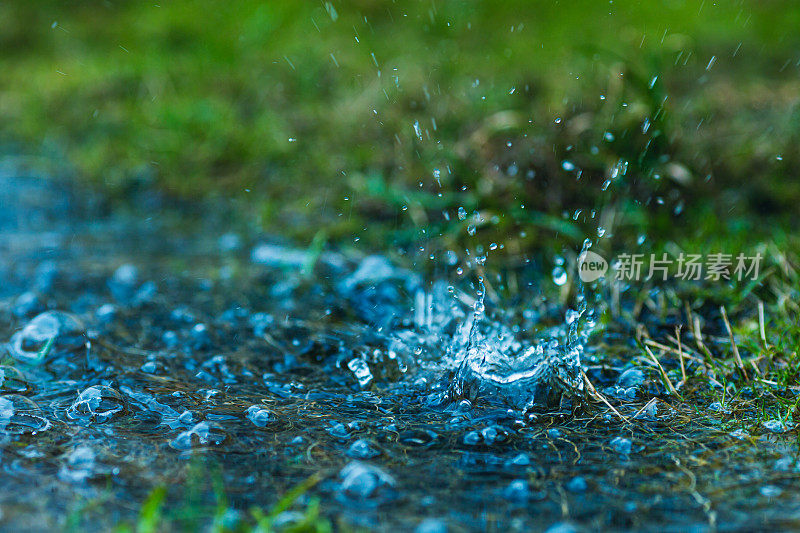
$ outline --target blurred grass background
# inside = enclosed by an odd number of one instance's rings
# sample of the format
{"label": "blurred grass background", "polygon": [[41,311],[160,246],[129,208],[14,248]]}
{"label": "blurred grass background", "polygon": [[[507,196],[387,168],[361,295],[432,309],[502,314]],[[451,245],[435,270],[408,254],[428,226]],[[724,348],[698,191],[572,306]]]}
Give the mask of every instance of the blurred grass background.
{"label": "blurred grass background", "polygon": [[[321,2],[44,0],[0,1],[0,139],[15,150],[56,152],[79,174],[121,197],[145,183],[181,199],[216,197],[242,200],[244,214],[268,230],[308,243],[321,227],[334,242],[385,248],[435,238],[430,247],[447,248],[467,238],[464,226],[477,221],[480,240],[497,240],[513,253],[548,246],[555,234],[573,245],[599,224],[628,246],[644,234],[655,240],[674,238],[707,239],[711,235],[767,236],[777,228],[793,229],[800,199],[799,99],[800,11],[792,1],[690,2],[583,1],[561,2],[438,0],[400,2],[342,1]],[[455,214],[462,205],[471,216],[463,222]]]}

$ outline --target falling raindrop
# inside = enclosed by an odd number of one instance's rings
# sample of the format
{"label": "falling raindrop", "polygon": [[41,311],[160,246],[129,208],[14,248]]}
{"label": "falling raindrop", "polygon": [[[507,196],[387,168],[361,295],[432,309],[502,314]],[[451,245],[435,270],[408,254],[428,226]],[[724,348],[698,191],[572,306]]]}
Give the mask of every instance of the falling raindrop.
{"label": "falling raindrop", "polygon": [[552,278],[554,283],[559,286],[562,286],[566,284],[568,278],[566,270],[561,266],[556,266],[552,272]]}

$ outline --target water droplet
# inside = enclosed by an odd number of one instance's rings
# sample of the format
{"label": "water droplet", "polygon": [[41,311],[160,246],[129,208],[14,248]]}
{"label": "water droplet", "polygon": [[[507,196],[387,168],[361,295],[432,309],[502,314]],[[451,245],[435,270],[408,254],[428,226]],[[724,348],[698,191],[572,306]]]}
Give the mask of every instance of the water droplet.
{"label": "water droplet", "polygon": [[423,140],[421,128],[418,121],[414,121],[413,126],[413,127],[415,134],[420,141]]}
{"label": "water droplet", "polygon": [[364,359],[358,357],[349,361],[347,365],[350,370],[354,373],[359,383],[362,388],[367,387],[373,379],[373,376],[367,363]]}
{"label": "water droplet", "polygon": [[553,269],[552,274],[552,278],[555,284],[559,286],[565,285],[567,281],[567,272],[562,266],[558,266]]}

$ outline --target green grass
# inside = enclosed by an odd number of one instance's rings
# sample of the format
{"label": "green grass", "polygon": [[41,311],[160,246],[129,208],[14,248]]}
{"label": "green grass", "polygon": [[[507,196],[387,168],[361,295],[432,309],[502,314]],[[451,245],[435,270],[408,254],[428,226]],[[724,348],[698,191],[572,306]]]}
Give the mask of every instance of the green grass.
{"label": "green grass", "polygon": [[297,501],[320,481],[320,476],[313,475],[287,492],[269,509],[265,512],[257,508],[252,509],[249,520],[243,517],[229,507],[223,488],[217,487],[215,491],[217,503],[213,516],[208,516],[208,508],[201,504],[184,509],[180,517],[171,515],[166,506],[167,489],[163,486],[156,487],[145,500],[140,510],[138,519],[134,525],[122,524],[117,527],[118,533],[150,533],[169,530],[196,530],[200,528],[217,533],[268,533],[276,531],[276,521],[285,517],[285,513],[299,508],[298,513],[282,521],[278,530],[288,533],[329,533],[333,530],[330,521],[320,513],[320,502],[317,498],[308,499],[305,505],[298,505]]}
{"label": "green grass", "polygon": [[[799,166],[794,146],[798,140],[796,62],[798,12],[790,2],[720,4],[613,2],[510,2],[493,3],[441,1],[375,4],[361,1],[292,4],[247,0],[235,2],[5,2],[0,5],[0,109],[2,138],[63,156],[78,174],[121,194],[145,181],[181,197],[221,196],[244,201],[251,219],[308,243],[323,225],[336,246],[359,238],[362,246],[402,245],[433,237],[432,247],[447,247],[465,241],[463,227],[452,223],[458,205],[484,214],[481,239],[501,238],[517,251],[541,248],[557,233],[579,243],[586,225],[561,216],[565,210],[600,208],[622,217],[621,226],[629,236],[645,230],[670,237],[674,207],[683,199],[688,227],[703,199],[717,198],[711,213],[752,203],[784,217],[800,197],[800,186],[781,177]],[[620,161],[627,162],[627,173],[602,195],[599,186]],[[661,209],[641,204],[659,195],[667,201]],[[564,171],[563,160],[583,171],[577,187],[574,171]],[[747,221],[753,208],[734,214]],[[702,234],[729,229],[714,224]],[[516,239],[521,228],[527,229],[528,239]],[[515,177],[506,172],[513,163],[519,171]]]}

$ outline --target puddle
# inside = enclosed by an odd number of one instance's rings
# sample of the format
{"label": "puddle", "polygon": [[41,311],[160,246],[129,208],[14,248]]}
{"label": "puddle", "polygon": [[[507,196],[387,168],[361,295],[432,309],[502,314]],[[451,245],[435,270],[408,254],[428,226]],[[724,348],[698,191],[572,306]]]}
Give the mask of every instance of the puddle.
{"label": "puddle", "polygon": [[[178,210],[156,220],[122,214],[107,216],[7,167],[0,176],[0,197],[12,208],[0,217],[0,341],[4,342],[0,373],[0,462],[5,489],[0,495],[0,525],[8,529],[64,529],[70,510],[80,509],[85,523],[98,530],[137,517],[140,503],[157,486],[169,487],[168,510],[184,506],[194,485],[209,521],[214,512],[215,482],[224,487],[234,524],[253,506],[267,509],[292,487],[316,474],[320,480],[309,492],[321,501],[323,513],[354,526],[389,530],[422,528],[483,529],[708,529],[793,528],[800,523],[795,445],[777,420],[752,433],[723,426],[713,408],[687,413],[659,391],[658,379],[639,369],[599,365],[586,338],[594,317],[580,296],[574,310],[562,309],[564,320],[542,321],[511,303],[505,317],[486,307],[482,284],[431,282],[381,256],[322,255],[309,274],[307,253],[197,220],[186,223]],[[585,403],[584,370],[597,388],[608,393],[630,425],[611,412]]]}

